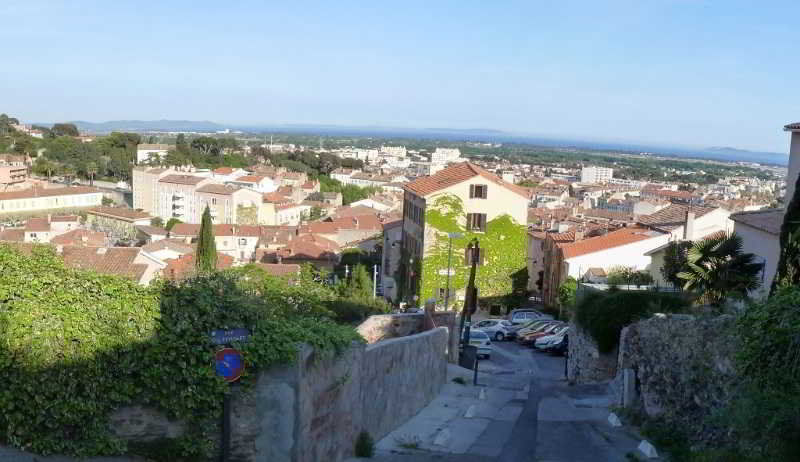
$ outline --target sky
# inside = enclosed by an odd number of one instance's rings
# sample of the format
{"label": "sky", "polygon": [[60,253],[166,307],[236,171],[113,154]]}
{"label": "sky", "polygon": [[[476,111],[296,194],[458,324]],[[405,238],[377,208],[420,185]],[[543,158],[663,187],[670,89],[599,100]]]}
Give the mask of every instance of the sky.
{"label": "sky", "polygon": [[163,1],[1,0],[0,5],[0,39],[4,45],[0,61],[0,110],[27,122],[181,119],[242,125],[319,124],[413,128],[487,128],[529,135],[700,147],[723,146],[787,153],[789,139],[782,126],[800,120],[800,95],[797,91],[800,1],[703,0],[405,1]]}

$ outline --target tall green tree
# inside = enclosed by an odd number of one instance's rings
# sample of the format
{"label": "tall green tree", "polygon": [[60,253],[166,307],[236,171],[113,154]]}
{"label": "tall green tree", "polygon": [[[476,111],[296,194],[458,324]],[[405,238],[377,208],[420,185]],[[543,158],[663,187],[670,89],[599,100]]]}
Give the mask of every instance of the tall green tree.
{"label": "tall green tree", "polygon": [[720,234],[711,236],[694,243],[687,253],[687,269],[676,276],[684,281],[684,289],[696,293],[700,302],[717,306],[721,305],[727,297],[732,296],[746,298],[749,292],[758,288],[760,284],[758,276],[762,268],[761,264],[755,262],[755,255],[742,252],[742,240],[740,236],[733,234]]}
{"label": "tall green tree", "polygon": [[203,213],[195,255],[195,259],[196,269],[200,272],[212,272],[216,267],[216,263],[217,257],[210,211],[208,204]]}
{"label": "tall green tree", "polygon": [[69,123],[55,123],[51,130],[53,136],[71,136],[76,137],[80,135],[80,134],[75,124]]}
{"label": "tall green tree", "polygon": [[670,283],[673,287],[678,288],[683,286],[685,281],[679,278],[678,274],[687,268],[687,254],[692,245],[692,241],[671,241],[665,250],[664,262],[660,270],[662,276],[666,282]]}
{"label": "tall green tree", "polygon": [[774,294],[779,288],[800,285],[800,177],[799,175],[795,185],[794,195],[787,205],[780,234],[780,246],[781,252],[775,276],[771,286],[770,295]]}

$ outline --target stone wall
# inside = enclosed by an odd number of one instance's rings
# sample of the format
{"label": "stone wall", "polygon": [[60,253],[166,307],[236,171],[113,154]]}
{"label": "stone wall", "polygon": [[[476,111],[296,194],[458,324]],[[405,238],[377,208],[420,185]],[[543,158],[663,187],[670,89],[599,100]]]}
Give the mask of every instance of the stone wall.
{"label": "stone wall", "polygon": [[413,416],[436,396],[446,380],[446,370],[449,330],[441,327],[423,333],[389,340],[369,346],[355,345],[344,354],[336,357],[321,357],[308,347],[299,350],[295,364],[271,369],[260,374],[254,388],[248,392],[237,394],[233,399],[232,461],[310,462],[323,461],[337,462],[353,455],[355,440],[361,431],[366,430],[377,440]]}
{"label": "stone wall", "polygon": [[572,322],[570,325],[567,364],[567,378],[572,383],[583,383],[609,380],[615,377],[617,369],[617,349],[609,353],[600,353],[597,344],[588,332]]}
{"label": "stone wall", "polygon": [[379,315],[373,315],[368,318],[357,327],[359,334],[366,340],[369,345],[386,340],[416,334],[427,330],[430,324],[434,327],[447,327],[450,333],[450,339],[448,351],[448,360],[452,363],[457,362],[458,341],[457,322],[457,313],[453,311],[437,311],[432,313],[426,325],[424,313],[406,313]]}
{"label": "stone wall", "polygon": [[[731,332],[735,319],[729,315],[710,317],[697,317],[686,315],[657,315],[624,328],[621,335],[618,359],[619,367],[616,382],[620,383],[617,399],[619,404],[643,411],[650,417],[662,418],[672,422],[687,430],[689,438],[711,442],[724,437],[720,429],[714,428],[707,418],[732,397],[733,388],[737,381],[734,364],[737,337]],[[625,386],[626,376],[630,385]]]}

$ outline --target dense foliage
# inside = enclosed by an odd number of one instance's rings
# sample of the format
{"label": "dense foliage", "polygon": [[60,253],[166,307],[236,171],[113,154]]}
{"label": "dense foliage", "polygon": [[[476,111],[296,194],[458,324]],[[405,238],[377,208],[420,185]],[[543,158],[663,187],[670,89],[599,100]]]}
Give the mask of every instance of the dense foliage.
{"label": "dense foliage", "polygon": [[671,294],[647,291],[632,291],[612,290],[607,292],[592,292],[585,295],[578,303],[575,310],[575,320],[582,328],[586,329],[597,343],[600,352],[609,353],[619,344],[620,333],[624,327],[638,320],[656,313],[680,312],[686,308],[688,304],[684,299]]}
{"label": "dense foliage", "polygon": [[633,285],[640,286],[652,284],[654,281],[651,274],[645,270],[637,270],[634,268],[622,266],[617,266],[610,269],[607,276],[607,281],[609,285]]}
{"label": "dense foliage", "polygon": [[665,250],[664,261],[660,271],[663,279],[677,289],[684,285],[685,281],[678,277],[678,274],[683,271],[687,266],[687,254],[692,245],[692,241],[670,241]]}
{"label": "dense foliage", "polygon": [[786,208],[780,234],[780,243],[781,253],[775,276],[771,289],[772,294],[779,288],[800,285],[800,175],[795,186],[794,194]]}
{"label": "dense foliage", "polygon": [[800,460],[800,419],[796,411],[800,408],[800,286],[782,288],[767,300],[750,306],[740,318],[738,323],[741,345],[738,361],[742,382],[740,391],[731,403],[725,417],[735,432],[736,449],[742,454],[737,460],[772,460],[779,461]]}
{"label": "dense foliage", "polygon": [[734,233],[726,235],[713,235],[694,243],[688,251],[686,267],[676,276],[685,281],[683,289],[694,292],[701,303],[715,305],[720,305],[729,297],[746,298],[749,292],[756,289],[761,285],[758,276],[762,269],[762,265],[755,262],[755,254],[742,252],[742,238]]}
{"label": "dense foliage", "polygon": [[376,187],[360,187],[356,185],[344,185],[337,180],[324,176],[319,176],[320,186],[320,192],[338,192],[342,194],[342,202],[344,206],[360,200],[365,199],[376,193],[380,192],[382,188]]}
{"label": "dense foliage", "polygon": [[247,367],[243,381],[248,387],[256,370],[293,359],[298,342],[310,343],[321,351],[338,352],[359,338],[353,329],[335,324],[311,286],[289,287],[285,280],[247,279],[237,271],[206,273],[180,283],[167,282],[146,288],[124,279],[65,268],[59,257],[49,248],[35,247],[29,257],[8,246],[0,246],[0,376],[7,378],[0,393],[0,436],[6,443],[37,453],[59,453],[86,456],[127,452],[124,443],[113,436],[106,426],[109,413],[123,405],[140,404],[152,406],[187,422],[188,433],[175,443],[184,457],[192,461],[207,457],[213,452],[215,423],[221,409],[221,396],[227,389],[214,372],[212,358],[215,350],[208,333],[214,329],[246,327],[251,331],[250,341],[237,346],[243,351]]}

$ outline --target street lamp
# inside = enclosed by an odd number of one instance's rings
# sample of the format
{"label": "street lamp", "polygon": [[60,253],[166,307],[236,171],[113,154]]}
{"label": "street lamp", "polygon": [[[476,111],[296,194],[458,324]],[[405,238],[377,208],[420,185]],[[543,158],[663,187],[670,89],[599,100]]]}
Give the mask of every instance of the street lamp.
{"label": "street lamp", "polygon": [[445,299],[445,310],[447,310],[449,305],[449,296],[450,286],[451,268],[452,246],[452,241],[455,237],[455,239],[461,238],[464,234],[456,232],[448,233],[449,241],[448,261],[447,276],[446,292]]}

